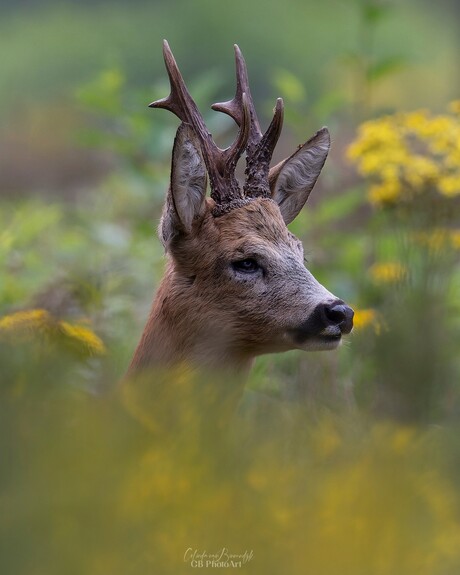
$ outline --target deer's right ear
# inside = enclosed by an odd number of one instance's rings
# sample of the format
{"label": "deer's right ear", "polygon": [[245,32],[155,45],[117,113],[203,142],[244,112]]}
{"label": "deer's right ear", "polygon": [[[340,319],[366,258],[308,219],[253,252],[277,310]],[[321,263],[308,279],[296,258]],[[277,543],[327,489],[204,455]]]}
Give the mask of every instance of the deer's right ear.
{"label": "deer's right ear", "polygon": [[269,175],[269,182],[273,200],[277,202],[284,220],[287,225],[297,216],[307,200],[316,182],[327,157],[330,146],[330,137],[327,128],[322,128],[309,140],[297,149],[295,153],[271,169]]}
{"label": "deer's right ear", "polygon": [[207,175],[205,165],[197,139],[192,129],[188,124],[182,123],[177,130],[173,148],[170,186],[163,211],[160,226],[160,236],[165,247],[174,236],[179,233],[191,233],[193,221],[204,215],[205,209],[205,200],[207,184]]}

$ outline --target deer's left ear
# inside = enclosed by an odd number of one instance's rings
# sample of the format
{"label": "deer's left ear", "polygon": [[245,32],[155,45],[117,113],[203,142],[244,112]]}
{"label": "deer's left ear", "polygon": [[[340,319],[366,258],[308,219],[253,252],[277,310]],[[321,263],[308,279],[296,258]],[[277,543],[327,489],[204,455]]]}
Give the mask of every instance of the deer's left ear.
{"label": "deer's left ear", "polygon": [[273,200],[277,202],[286,225],[294,220],[306,202],[316,182],[327,157],[330,146],[330,137],[327,128],[322,128],[309,140],[297,149],[295,153],[271,169],[269,176],[269,182]]}
{"label": "deer's left ear", "polygon": [[173,149],[170,187],[167,196],[160,225],[160,237],[165,247],[172,237],[179,233],[190,233],[194,221],[204,214],[207,182],[207,174],[199,143],[193,129],[187,124],[183,123],[178,127]]}

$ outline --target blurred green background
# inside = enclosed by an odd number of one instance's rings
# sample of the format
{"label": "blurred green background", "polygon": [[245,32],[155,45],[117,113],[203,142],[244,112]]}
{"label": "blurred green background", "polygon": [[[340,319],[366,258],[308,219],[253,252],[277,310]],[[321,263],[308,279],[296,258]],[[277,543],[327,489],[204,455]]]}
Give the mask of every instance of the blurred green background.
{"label": "blurred green background", "polygon": [[[7,574],[177,574],[194,569],[183,557],[187,548],[240,554],[252,549],[255,557],[241,567],[221,566],[214,569],[270,574],[457,574],[460,570],[460,448],[458,419],[460,411],[460,207],[460,7],[455,1],[313,0],[211,2],[207,0],[11,2],[0,1],[0,494],[1,572]],[[229,99],[234,91],[233,43],[238,43],[245,56],[258,115],[267,123],[277,96],[285,98],[285,126],[274,161],[284,158],[324,124],[332,133],[333,149],[308,206],[290,227],[304,242],[309,268],[324,285],[356,309],[356,329],[338,352],[268,356],[257,359],[238,413],[225,419],[225,393],[211,376],[199,379],[184,370],[157,374],[128,392],[118,385],[133,353],[163,269],[164,253],[155,232],[168,182],[170,155],[178,120],[170,114],[147,109],[148,103],[169,93],[160,47],[167,37],[189,87],[218,143],[229,144],[236,132],[231,120],[210,110],[211,103]]]}

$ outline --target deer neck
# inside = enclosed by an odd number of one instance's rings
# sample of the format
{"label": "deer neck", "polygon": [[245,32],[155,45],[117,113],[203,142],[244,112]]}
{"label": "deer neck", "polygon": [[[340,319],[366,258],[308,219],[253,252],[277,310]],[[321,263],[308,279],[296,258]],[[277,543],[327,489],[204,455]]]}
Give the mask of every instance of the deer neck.
{"label": "deer neck", "polygon": [[247,375],[252,365],[254,358],[232,349],[222,332],[222,326],[217,324],[210,325],[211,318],[207,317],[206,304],[198,298],[190,279],[182,276],[176,271],[173,264],[169,262],[164,276],[153,302],[149,317],[131,363],[128,374],[132,374],[158,367],[173,367],[181,364],[211,373],[215,372],[241,376]]}

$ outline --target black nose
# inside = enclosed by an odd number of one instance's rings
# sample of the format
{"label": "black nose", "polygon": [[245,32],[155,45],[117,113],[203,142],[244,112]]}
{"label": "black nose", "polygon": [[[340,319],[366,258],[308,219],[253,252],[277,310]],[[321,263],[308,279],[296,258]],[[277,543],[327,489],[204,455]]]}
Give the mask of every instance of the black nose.
{"label": "black nose", "polygon": [[342,334],[346,334],[350,333],[353,327],[353,319],[354,313],[353,309],[341,302],[334,302],[334,303],[325,305],[323,308],[323,314],[328,325],[338,326]]}

